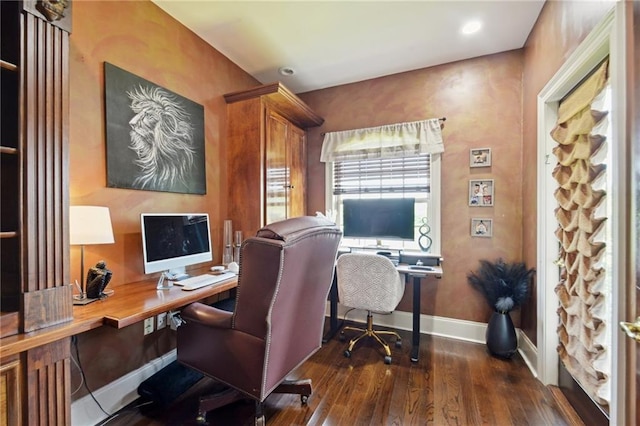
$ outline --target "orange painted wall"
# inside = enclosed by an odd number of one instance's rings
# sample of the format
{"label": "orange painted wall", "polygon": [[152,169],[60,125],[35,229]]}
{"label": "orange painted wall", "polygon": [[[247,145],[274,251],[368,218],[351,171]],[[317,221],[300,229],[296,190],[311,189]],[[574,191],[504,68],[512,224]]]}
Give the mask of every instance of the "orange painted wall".
{"label": "orange painted wall", "polygon": [[[442,250],[445,273],[441,280],[432,279],[423,287],[421,312],[426,314],[471,321],[487,322],[492,311],[482,296],[467,283],[466,275],[478,265],[478,260],[504,258],[511,261],[521,260],[522,246],[522,166],[522,52],[518,50],[306,93],[300,97],[325,119],[323,126],[311,130],[308,141],[308,213],[325,210],[325,177],[324,164],[319,162],[323,132],[345,130],[440,117],[447,117],[443,133],[445,149],[442,159]],[[494,207],[468,207],[468,179],[494,179],[495,197]],[[485,217],[494,219],[494,238],[475,238],[470,236],[471,217]],[[469,168],[469,149],[492,147],[493,165],[489,168]],[[408,290],[398,309],[411,312],[411,296]],[[517,324],[517,312],[513,317]]]}
{"label": "orange painted wall", "polygon": [[[74,2],[70,70],[71,80],[70,157],[71,205],[102,205],[110,207],[116,243],[112,245],[87,246],[85,250],[85,265],[104,257],[113,272],[112,286],[143,279],[139,215],[143,212],[208,212],[211,216],[215,255],[220,261],[221,233],[222,222],[226,213],[226,167],[224,159],[226,154],[226,105],[222,94],[254,86],[259,83],[151,2],[128,2]],[[111,188],[106,188],[104,81],[104,65],[106,61],[168,89],[204,106],[205,116],[206,196]],[[71,264],[71,278],[79,278],[79,265]],[[71,252],[76,259],[78,248],[72,247]]]}
{"label": "orange painted wall", "polygon": [[[536,250],[537,244],[537,183],[537,95],[581,42],[613,6],[612,1],[566,2],[546,2],[535,26],[526,43],[524,50],[523,118],[523,181],[523,259],[535,268],[537,260]],[[537,306],[536,299],[532,298],[531,303],[526,305],[522,311],[522,320],[521,327],[533,343],[537,344]],[[533,293],[537,292],[537,284],[534,283]]]}
{"label": "orange painted wall", "polygon": [[[139,281],[144,278],[139,217],[141,212],[205,212],[210,213],[215,263],[221,259],[221,228],[226,212],[226,108],[223,94],[256,86],[258,82],[205,42],[149,1],[74,1],[73,6],[73,27],[70,42],[70,159],[69,165],[71,205],[101,205],[110,207],[116,244],[87,246],[85,250],[85,268],[104,258],[114,275],[109,288],[118,291],[122,283]],[[207,195],[191,195],[111,188],[106,187],[106,169],[104,87],[104,65],[106,61],[166,88],[204,106]],[[157,332],[143,338],[142,323],[119,330],[104,328],[77,336],[80,354],[89,385],[95,390],[170,350],[174,345],[172,332]],[[71,279],[80,279],[79,248],[71,246]],[[79,383],[78,371],[72,369],[72,383]],[[81,396],[86,392],[82,389],[74,398]]]}

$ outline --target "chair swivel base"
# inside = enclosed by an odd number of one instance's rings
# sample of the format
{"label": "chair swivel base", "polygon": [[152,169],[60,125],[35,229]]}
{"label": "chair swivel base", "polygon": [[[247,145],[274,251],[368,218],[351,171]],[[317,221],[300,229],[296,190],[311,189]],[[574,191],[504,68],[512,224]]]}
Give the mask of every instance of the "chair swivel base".
{"label": "chair swivel base", "polygon": [[[206,425],[206,413],[213,410],[240,400],[251,399],[249,396],[235,389],[228,387],[219,392],[213,394],[200,397],[199,401],[198,414],[196,418],[197,424]],[[276,393],[299,394],[301,398],[301,403],[306,404],[312,392],[310,379],[301,379],[299,380],[285,380],[276,387],[272,393]],[[263,402],[255,400],[256,410],[254,424],[257,426],[265,425]]]}
{"label": "chair swivel base", "polygon": [[353,349],[360,340],[365,337],[372,337],[384,347],[385,355],[384,360],[385,364],[390,364],[392,360],[390,347],[382,337],[381,335],[391,335],[396,337],[395,346],[399,348],[402,344],[402,340],[398,333],[392,331],[374,330],[373,327],[373,317],[370,310],[367,315],[367,327],[366,329],[355,327],[345,326],[341,332],[341,338],[344,338],[344,331],[347,330],[360,331],[360,335],[350,340],[348,348],[344,352],[345,357],[350,358]]}

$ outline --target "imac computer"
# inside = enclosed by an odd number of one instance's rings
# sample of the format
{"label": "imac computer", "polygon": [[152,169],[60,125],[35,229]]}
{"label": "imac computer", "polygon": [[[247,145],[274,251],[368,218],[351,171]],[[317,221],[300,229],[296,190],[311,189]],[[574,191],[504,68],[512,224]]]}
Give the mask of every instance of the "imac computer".
{"label": "imac computer", "polygon": [[155,272],[162,272],[161,281],[164,277],[166,272],[173,276],[184,274],[186,266],[192,265],[212,260],[212,249],[208,214],[165,214],[142,213],[141,221],[144,273],[149,274]]}
{"label": "imac computer", "polygon": [[381,199],[343,199],[343,235],[347,238],[367,238],[376,239],[377,246],[381,246],[381,239],[413,241],[415,236],[415,198],[385,198]]}

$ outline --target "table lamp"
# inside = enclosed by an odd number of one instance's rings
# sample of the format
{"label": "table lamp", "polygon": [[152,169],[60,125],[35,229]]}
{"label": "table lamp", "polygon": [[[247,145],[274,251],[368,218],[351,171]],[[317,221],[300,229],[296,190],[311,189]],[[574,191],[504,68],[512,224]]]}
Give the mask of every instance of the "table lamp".
{"label": "table lamp", "polygon": [[110,244],[114,243],[114,239],[109,210],[109,207],[93,206],[70,206],[69,216],[70,234],[70,245],[80,245],[81,249],[81,260],[80,273],[81,281],[80,294],[74,297],[74,304],[83,305],[96,300],[87,298],[86,289],[84,265],[84,246],[96,244]]}

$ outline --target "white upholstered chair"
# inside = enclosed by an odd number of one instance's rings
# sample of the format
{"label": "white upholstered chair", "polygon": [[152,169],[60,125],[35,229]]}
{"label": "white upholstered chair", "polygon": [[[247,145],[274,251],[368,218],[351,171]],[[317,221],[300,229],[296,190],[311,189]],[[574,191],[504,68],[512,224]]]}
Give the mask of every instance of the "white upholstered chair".
{"label": "white upholstered chair", "polygon": [[391,364],[391,353],[389,345],[380,335],[391,335],[396,337],[396,347],[401,347],[401,338],[396,332],[388,331],[374,330],[372,312],[389,313],[395,309],[403,296],[405,285],[391,260],[381,255],[362,253],[349,253],[338,256],[337,265],[337,279],[339,300],[345,307],[367,310],[367,329],[345,326],[340,335],[344,337],[344,330],[354,330],[363,332],[358,336],[350,340],[348,348],[343,354],[349,358],[356,343],[365,337],[372,337],[382,345],[385,351],[385,364]]}

